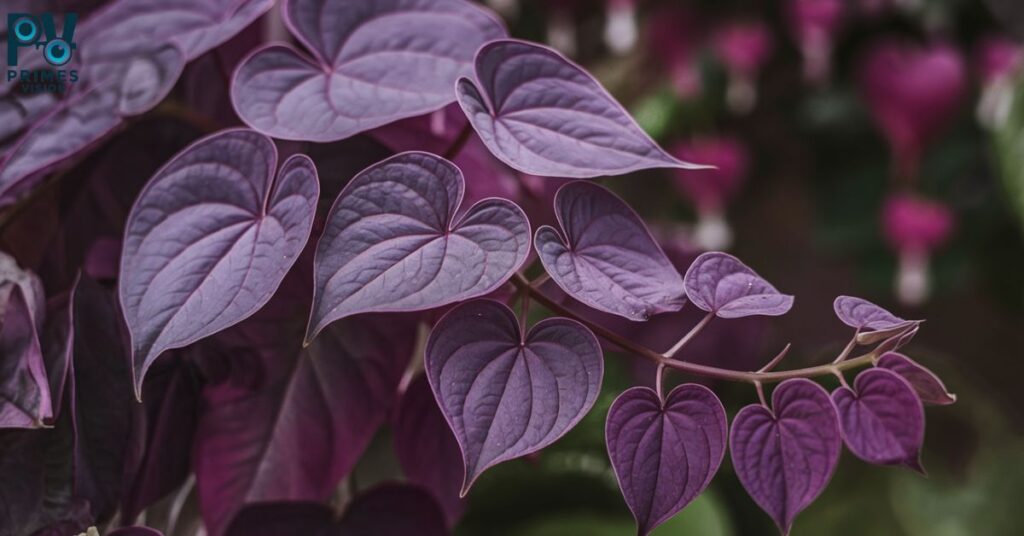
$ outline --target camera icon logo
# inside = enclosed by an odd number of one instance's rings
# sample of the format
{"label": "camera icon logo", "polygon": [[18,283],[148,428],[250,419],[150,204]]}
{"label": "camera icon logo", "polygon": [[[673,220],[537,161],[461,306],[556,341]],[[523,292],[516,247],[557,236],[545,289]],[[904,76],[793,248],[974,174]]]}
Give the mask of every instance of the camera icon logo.
{"label": "camera icon logo", "polygon": [[59,36],[57,33],[53,13],[43,13],[37,16],[32,14],[22,13],[8,13],[8,41],[7,46],[8,58],[8,65],[13,67],[18,65],[18,49],[23,48],[33,48],[37,50],[42,50],[45,61],[56,68],[67,64],[71,60],[73,52],[78,47],[73,39],[78,16],[74,13],[69,13],[64,16],[63,27]]}

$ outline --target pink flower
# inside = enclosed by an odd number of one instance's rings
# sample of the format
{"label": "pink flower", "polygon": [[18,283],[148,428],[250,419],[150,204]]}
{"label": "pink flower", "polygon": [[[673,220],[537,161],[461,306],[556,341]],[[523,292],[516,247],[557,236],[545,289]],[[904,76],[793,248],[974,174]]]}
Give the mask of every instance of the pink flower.
{"label": "pink flower", "polygon": [[999,35],[990,35],[981,39],[976,49],[974,66],[976,66],[977,74],[982,82],[987,85],[1009,76],[1013,76],[1020,68],[1024,59],[1024,50],[1019,43],[1007,37]]}
{"label": "pink flower", "polygon": [[744,21],[730,23],[717,30],[712,39],[712,47],[728,71],[730,77],[726,98],[728,104],[733,111],[743,113],[750,111],[757,102],[756,80],[761,68],[770,56],[774,46],[773,38],[767,26],[760,21]]}
{"label": "pink flower", "polygon": [[649,37],[647,45],[649,53],[662,63],[667,71],[671,82],[678,95],[685,98],[695,97],[701,93],[701,77],[697,59],[697,52],[701,44],[702,34],[699,18],[692,11],[674,6],[657,10],[647,18],[648,27],[645,33]]}
{"label": "pink flower", "polygon": [[887,40],[880,42],[870,49],[862,60],[859,73],[859,83],[862,94],[875,120],[883,131],[893,155],[895,173],[902,178],[915,178],[922,152],[926,144],[942,134],[956,114],[966,92],[966,76],[963,58],[957,50],[944,43],[923,46],[897,41]]}
{"label": "pink flower", "polygon": [[729,137],[707,137],[676,145],[671,152],[679,158],[693,158],[700,162],[716,166],[718,168],[697,172],[677,170],[674,184],[681,194],[691,200],[697,209],[698,222],[692,239],[705,250],[726,249],[732,243],[732,232],[725,218],[725,205],[738,191],[747,173],[748,157],[746,149],[737,139]]}
{"label": "pink flower", "polygon": [[786,13],[789,26],[804,58],[804,72],[806,80],[818,82],[826,79],[831,69],[831,58],[834,36],[842,23],[844,9],[843,0],[788,0]]}
{"label": "pink flower", "polygon": [[920,304],[927,298],[930,292],[929,261],[931,253],[947,241],[954,227],[954,218],[950,209],[942,203],[925,199],[909,194],[897,194],[887,199],[882,212],[882,226],[886,241],[899,253],[899,269],[896,284],[897,295],[901,302],[910,305]]}

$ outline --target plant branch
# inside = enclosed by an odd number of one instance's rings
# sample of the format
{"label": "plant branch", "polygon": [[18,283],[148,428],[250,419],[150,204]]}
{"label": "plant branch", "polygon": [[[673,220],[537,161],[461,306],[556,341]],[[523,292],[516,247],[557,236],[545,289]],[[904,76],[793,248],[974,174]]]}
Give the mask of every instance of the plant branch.
{"label": "plant branch", "polygon": [[468,120],[450,147],[445,152],[442,156],[448,160],[453,160],[462,150],[472,133],[472,127]]}
{"label": "plant branch", "polygon": [[856,357],[847,359],[842,362],[790,370],[757,372],[753,371],[740,371],[680,361],[668,358],[644,346],[637,344],[607,328],[578,315],[530,285],[529,281],[521,273],[515,273],[510,281],[519,289],[525,288],[533,300],[555,313],[572,318],[586,326],[597,335],[625,351],[660,365],[694,375],[716,379],[750,383],[771,383],[793,378],[808,378],[840,373],[844,370],[855,369],[872,363],[878,358],[879,348]]}
{"label": "plant branch", "polygon": [[697,324],[688,332],[670,349],[663,354],[663,357],[668,358],[672,358],[694,337],[713,319],[715,315],[713,312],[709,312],[703,317],[701,321]]}

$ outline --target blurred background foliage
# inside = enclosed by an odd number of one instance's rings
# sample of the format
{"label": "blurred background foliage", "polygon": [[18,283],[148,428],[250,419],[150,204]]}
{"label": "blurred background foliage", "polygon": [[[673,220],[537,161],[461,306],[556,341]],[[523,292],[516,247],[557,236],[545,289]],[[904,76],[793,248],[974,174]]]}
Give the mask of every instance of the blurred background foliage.
{"label": "blurred background foliage", "polygon": [[[794,2],[722,0],[490,1],[503,12],[514,36],[555,44],[595,74],[661,144],[670,148],[709,136],[736,139],[747,155],[740,186],[721,210],[732,234],[727,248],[798,300],[790,315],[729,332],[745,344],[715,344],[714,333],[704,332],[709,344],[692,359],[720,363],[763,363],[788,341],[794,345],[784,367],[819,363],[837,353],[850,335],[831,314],[831,300],[840,293],[863,296],[904,316],[929,320],[906,352],[938,373],[959,397],[957,405],[929,409],[923,478],[904,470],[865,465],[845,451],[831,486],[796,522],[793,534],[958,536],[1019,534],[1024,516],[1017,505],[1024,494],[1024,391],[1020,387],[1024,358],[1024,83],[1018,77],[1024,11],[1015,0],[842,0],[840,20],[827,29],[827,44],[808,45],[791,12]],[[629,535],[635,530],[606,458],[603,426],[608,407],[620,391],[644,380],[631,360],[610,354],[602,397],[588,417],[570,435],[531,459],[504,464],[486,473],[475,486],[457,534],[498,536]],[[876,104],[865,98],[865,58],[874,45],[894,39],[914,47],[948,46],[963,71],[957,83],[924,69],[919,89],[954,84],[946,101],[922,105],[909,112],[949,118],[925,127],[917,170],[897,170],[901,147],[885,134]],[[699,201],[678,186],[681,179],[668,171],[654,171],[607,181],[680,251],[680,263],[701,248]],[[772,534],[775,529],[740,487],[727,460],[708,493],[654,533],[660,536]],[[901,296],[897,283],[906,260],[899,225],[914,227],[914,221],[885,222],[885,203],[901,194],[926,199],[948,213],[949,229],[927,240],[925,268],[930,284],[925,296]],[[723,60],[717,29],[752,23],[767,29],[767,50],[746,51],[764,57],[746,82],[757,97],[736,103],[737,66]],[[616,9],[631,9],[636,22],[636,41],[618,50],[604,32]],[[996,74],[986,72],[983,46],[997,39],[1017,56]],[[746,386],[719,385],[730,414],[755,398]],[[829,49],[827,74],[809,77],[805,63],[821,48]],[[365,460],[356,476],[374,473]],[[897,82],[916,74],[890,73]],[[981,103],[996,100],[995,114]],[[680,334],[689,326],[676,324],[671,331]]]}

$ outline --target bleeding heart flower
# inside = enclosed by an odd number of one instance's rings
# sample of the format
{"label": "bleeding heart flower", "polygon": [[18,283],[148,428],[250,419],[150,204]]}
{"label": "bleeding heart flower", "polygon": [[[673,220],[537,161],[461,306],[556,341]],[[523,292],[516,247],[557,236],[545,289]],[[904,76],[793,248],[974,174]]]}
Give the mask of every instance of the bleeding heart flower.
{"label": "bleeding heart flower", "polygon": [[636,0],[607,0],[607,9],[608,9],[604,34],[604,41],[615,54],[624,54],[635,46],[638,36],[636,5]]}
{"label": "bleeding heart flower", "polygon": [[650,53],[663,63],[673,87],[679,96],[685,98],[692,98],[700,95],[702,83],[697,54],[703,36],[699,19],[693,11],[677,6],[661,8],[648,18],[648,27],[645,33],[649,38],[647,45]]}
{"label": "bleeding heart flower", "polygon": [[790,29],[801,50],[804,62],[804,78],[811,82],[821,82],[827,78],[831,69],[831,58],[834,36],[841,25],[844,13],[844,5],[842,0],[788,0],[786,13]]}
{"label": "bleeding heart flower", "polygon": [[727,249],[732,240],[731,231],[725,219],[725,205],[737,192],[746,175],[748,166],[748,152],[737,138],[722,136],[700,138],[677,144],[671,152],[678,157],[693,158],[718,168],[703,171],[699,174],[680,170],[676,171],[674,184],[680,192],[694,203],[698,214],[698,222],[694,237],[698,246],[705,250]]}
{"label": "bleeding heart flower", "polygon": [[576,24],[574,18],[577,0],[552,0],[546,3],[549,9],[549,18],[547,32],[547,42],[554,48],[569,56],[574,56],[576,52]]}
{"label": "bleeding heart flower", "polygon": [[994,129],[1005,122],[1009,114],[1014,94],[1014,79],[1024,63],[1024,48],[1017,42],[1004,36],[993,35],[982,38],[975,52],[976,74],[983,85],[976,112],[979,122],[986,127]]}
{"label": "bleeding heart flower", "polygon": [[883,230],[887,241],[899,254],[900,263],[896,286],[898,298],[905,304],[918,304],[923,302],[929,294],[929,281],[928,268],[930,253],[946,242],[954,227],[954,217],[950,209],[942,203],[904,194],[891,197],[883,207],[882,218]]}
{"label": "bleeding heart flower", "polygon": [[730,23],[718,29],[712,37],[712,47],[729,72],[730,81],[727,91],[727,101],[733,111],[744,113],[752,109],[756,102],[756,79],[760,70],[771,54],[774,47],[774,41],[767,25],[759,21],[742,21]]}
{"label": "bleeding heart flower", "polygon": [[895,176],[902,178],[916,178],[923,147],[942,133],[954,117],[965,94],[966,85],[964,60],[959,52],[948,44],[940,43],[924,46],[888,40],[879,43],[869,50],[862,61],[859,74],[861,91],[875,120],[884,132],[893,155]]}

